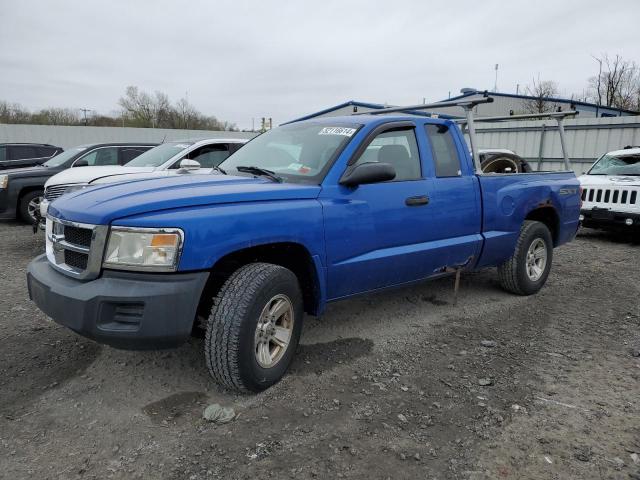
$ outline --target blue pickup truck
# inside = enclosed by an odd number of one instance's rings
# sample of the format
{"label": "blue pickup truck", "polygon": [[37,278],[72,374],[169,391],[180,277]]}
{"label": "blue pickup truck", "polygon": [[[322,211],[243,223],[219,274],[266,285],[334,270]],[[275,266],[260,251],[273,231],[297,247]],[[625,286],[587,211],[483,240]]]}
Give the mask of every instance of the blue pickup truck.
{"label": "blue pickup truck", "polygon": [[522,295],[534,294],[547,282],[554,248],[575,238],[580,210],[579,183],[572,172],[479,175],[459,127],[450,120],[402,115],[358,115],[310,120],[284,125],[260,135],[225,160],[214,174],[135,181],[89,188],[63,196],[50,205],[46,225],[46,253],[32,260],[27,270],[29,294],[38,307],[57,322],[98,342],[126,349],[164,348],[182,343],[197,329],[204,329],[206,362],[213,377],[224,386],[238,390],[261,391],[278,381],[287,370],[298,344],[304,314],[321,316],[327,303],[361,294],[435,278],[461,271],[497,266],[500,283],[507,291]]}

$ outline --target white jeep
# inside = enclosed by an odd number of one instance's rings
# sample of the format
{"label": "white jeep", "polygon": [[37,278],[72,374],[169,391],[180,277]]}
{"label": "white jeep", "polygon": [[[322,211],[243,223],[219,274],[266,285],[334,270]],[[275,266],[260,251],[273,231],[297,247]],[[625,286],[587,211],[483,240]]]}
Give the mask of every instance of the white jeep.
{"label": "white jeep", "polygon": [[582,201],[581,214],[580,218],[583,226],[608,230],[627,230],[636,233],[640,232],[640,147],[627,147],[621,150],[613,151],[605,154],[597,160],[586,174],[579,177],[582,190],[581,197]]}

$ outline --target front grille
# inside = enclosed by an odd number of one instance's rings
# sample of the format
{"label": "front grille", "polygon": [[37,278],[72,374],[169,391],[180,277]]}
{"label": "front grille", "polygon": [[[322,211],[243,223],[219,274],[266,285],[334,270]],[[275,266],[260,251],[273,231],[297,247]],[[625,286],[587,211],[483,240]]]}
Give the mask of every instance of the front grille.
{"label": "front grille", "polygon": [[622,188],[584,188],[582,192],[582,202],[617,205],[635,205],[638,200],[638,191]]}
{"label": "front grille", "polygon": [[46,228],[47,233],[46,244],[47,257],[52,266],[63,273],[81,280],[88,280],[99,276],[102,264],[102,258],[109,226],[81,224],[48,217]]}
{"label": "front grille", "polygon": [[75,268],[79,270],[86,270],[88,262],[88,255],[83,253],[76,252],[71,250],[64,250],[64,260],[65,264],[71,267]]}
{"label": "front grille", "polygon": [[51,201],[63,195],[69,186],[70,185],[56,185],[54,186],[50,186],[45,189],[44,198],[49,201]]}
{"label": "front grille", "polygon": [[90,247],[93,233],[93,231],[89,229],[72,226],[64,226],[64,236],[66,241],[71,244],[78,245],[84,247]]}

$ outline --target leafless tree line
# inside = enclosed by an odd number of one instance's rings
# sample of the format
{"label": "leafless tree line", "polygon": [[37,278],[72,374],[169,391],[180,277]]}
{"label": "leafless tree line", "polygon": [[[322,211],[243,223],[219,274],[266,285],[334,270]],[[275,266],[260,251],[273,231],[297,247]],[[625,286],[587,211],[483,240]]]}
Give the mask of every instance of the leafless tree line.
{"label": "leafless tree line", "polygon": [[[618,54],[613,58],[606,54],[594,58],[599,65],[598,74],[588,79],[588,87],[583,95],[571,95],[572,99],[585,101],[601,106],[636,111],[640,111],[640,67],[636,62],[625,60]],[[554,104],[547,99],[559,96],[558,84],[550,80],[543,80],[537,79],[525,88],[525,94],[534,98],[523,102],[523,110],[528,113],[544,113],[554,109]]]}
{"label": "leafless tree line", "polygon": [[236,125],[229,122],[219,120],[214,116],[208,116],[200,113],[185,97],[172,104],[167,94],[157,91],[152,95],[133,86],[129,86],[122,97],[118,101],[121,111],[111,115],[101,115],[91,111],[81,109],[61,108],[49,108],[31,112],[19,104],[0,100],[0,123],[15,124],[72,125],[115,126],[203,130],[237,130]]}

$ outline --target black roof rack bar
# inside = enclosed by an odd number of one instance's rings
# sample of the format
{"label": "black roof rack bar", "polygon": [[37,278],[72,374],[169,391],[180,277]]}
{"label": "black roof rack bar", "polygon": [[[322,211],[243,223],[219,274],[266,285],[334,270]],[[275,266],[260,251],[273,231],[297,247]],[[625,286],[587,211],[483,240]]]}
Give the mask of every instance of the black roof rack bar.
{"label": "black roof rack bar", "polygon": [[396,107],[391,107],[364,112],[356,112],[351,115],[374,115],[413,110],[420,110],[432,108],[456,107],[467,108],[472,108],[478,104],[491,103],[495,100],[491,96],[487,96],[477,99],[472,99],[440,102],[429,104],[420,104],[408,106]]}

